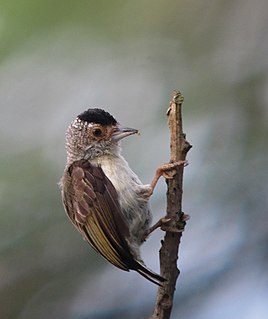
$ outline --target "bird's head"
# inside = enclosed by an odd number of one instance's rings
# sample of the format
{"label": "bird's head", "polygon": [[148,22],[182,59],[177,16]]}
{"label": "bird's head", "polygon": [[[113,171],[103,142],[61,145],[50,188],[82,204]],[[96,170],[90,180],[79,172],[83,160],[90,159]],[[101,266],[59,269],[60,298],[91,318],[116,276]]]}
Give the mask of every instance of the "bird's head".
{"label": "bird's head", "polygon": [[69,126],[66,133],[66,142],[67,158],[69,162],[84,159],[92,159],[96,157],[108,154],[118,154],[120,149],[119,142],[121,139],[130,135],[138,133],[138,130],[131,128],[121,126],[111,114],[101,109],[96,108],[92,109],[89,109],[77,116],[75,120]]}

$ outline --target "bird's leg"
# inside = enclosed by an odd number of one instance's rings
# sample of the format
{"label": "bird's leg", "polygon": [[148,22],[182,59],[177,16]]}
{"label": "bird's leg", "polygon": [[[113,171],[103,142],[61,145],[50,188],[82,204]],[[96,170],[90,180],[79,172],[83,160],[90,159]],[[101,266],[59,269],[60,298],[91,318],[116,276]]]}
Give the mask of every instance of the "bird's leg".
{"label": "bird's leg", "polygon": [[161,230],[166,231],[178,233],[183,232],[186,224],[186,221],[190,219],[189,215],[182,213],[180,219],[176,224],[175,226],[168,225],[172,220],[173,219],[166,216],[159,219],[157,223],[156,223],[148,229],[146,231],[144,234],[143,241],[145,241],[150,234],[155,230],[158,228],[161,228]]}
{"label": "bird's leg", "polygon": [[171,220],[171,218],[169,218],[166,216],[161,218],[155,223],[155,224],[146,230],[143,237],[143,241],[145,241],[149,236],[152,232],[158,228],[162,228],[163,225],[169,223]]}
{"label": "bird's leg", "polygon": [[[143,188],[142,193],[143,198],[148,198],[152,195],[158,181],[161,176],[162,176],[166,179],[172,179],[176,174],[176,168],[179,166],[184,165],[184,166],[188,165],[188,161],[183,160],[176,162],[162,165],[157,169],[154,177],[151,183],[147,187]],[[171,218],[166,216],[159,219],[160,220],[156,223],[145,232],[144,237],[144,241],[155,229],[160,228],[165,231],[176,232],[182,232],[184,228],[185,224],[185,221],[190,218],[189,217],[188,215],[183,214],[181,221],[182,225],[171,226],[167,225],[171,222]]]}
{"label": "bird's leg", "polygon": [[152,195],[158,181],[161,176],[162,176],[166,179],[172,179],[176,174],[176,168],[179,166],[184,165],[184,166],[188,165],[188,162],[184,160],[182,160],[177,162],[165,164],[160,166],[156,171],[155,175],[151,183],[145,188],[141,191],[141,195],[145,198],[149,198]]}
{"label": "bird's leg", "polygon": [[184,160],[176,162],[162,165],[156,170],[155,176],[152,182],[151,181],[152,194],[153,192],[155,187],[160,177],[162,176],[166,179],[171,179],[175,176],[177,171],[176,170],[177,167],[182,165],[186,166],[188,163],[188,162]]}

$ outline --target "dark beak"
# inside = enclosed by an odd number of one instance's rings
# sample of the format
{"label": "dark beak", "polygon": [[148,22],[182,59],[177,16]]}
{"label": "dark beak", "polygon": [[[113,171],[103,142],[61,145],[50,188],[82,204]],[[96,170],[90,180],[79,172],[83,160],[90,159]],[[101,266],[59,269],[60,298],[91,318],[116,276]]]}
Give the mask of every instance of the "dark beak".
{"label": "dark beak", "polygon": [[134,134],[138,134],[139,131],[136,129],[126,127],[118,126],[115,132],[112,134],[111,139],[113,142],[117,142],[122,139],[126,137]]}

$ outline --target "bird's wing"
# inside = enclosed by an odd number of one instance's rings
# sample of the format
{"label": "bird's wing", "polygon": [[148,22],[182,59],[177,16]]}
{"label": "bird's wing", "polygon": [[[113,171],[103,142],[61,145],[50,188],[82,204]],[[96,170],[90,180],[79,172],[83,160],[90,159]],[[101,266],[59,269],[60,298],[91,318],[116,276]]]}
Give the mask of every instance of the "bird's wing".
{"label": "bird's wing", "polygon": [[119,205],[118,195],[113,185],[105,175],[101,167],[91,165],[88,161],[80,160],[72,164],[65,172],[62,188],[63,194],[63,201],[67,214],[73,223],[83,236],[94,249],[100,253],[110,262],[121,269],[126,270],[137,268],[137,262],[128,244],[127,240],[129,237],[129,230]]}

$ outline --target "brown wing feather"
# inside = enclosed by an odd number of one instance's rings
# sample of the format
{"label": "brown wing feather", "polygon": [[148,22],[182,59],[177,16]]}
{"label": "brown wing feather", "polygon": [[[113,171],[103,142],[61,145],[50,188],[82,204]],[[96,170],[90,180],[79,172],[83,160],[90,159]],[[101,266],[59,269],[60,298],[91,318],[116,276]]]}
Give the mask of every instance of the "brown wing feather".
{"label": "brown wing feather", "polygon": [[63,179],[63,200],[67,214],[73,223],[92,247],[100,253],[110,262],[123,270],[136,269],[138,263],[135,259],[126,239],[129,238],[129,231],[120,207],[116,190],[110,181],[105,175],[100,167],[93,166],[87,161],[81,160],[72,164],[65,172]]}

